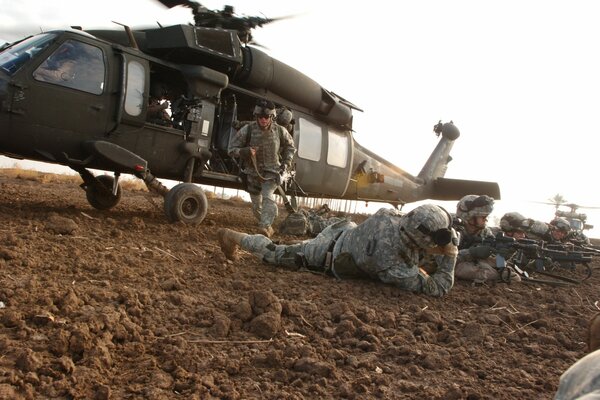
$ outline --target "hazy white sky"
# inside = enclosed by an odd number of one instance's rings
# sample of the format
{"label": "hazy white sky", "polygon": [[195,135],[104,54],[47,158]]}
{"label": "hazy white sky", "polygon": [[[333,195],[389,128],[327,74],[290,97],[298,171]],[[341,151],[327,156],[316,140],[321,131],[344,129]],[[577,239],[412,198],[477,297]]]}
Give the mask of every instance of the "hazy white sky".
{"label": "hazy white sky", "polygon": [[[499,216],[508,211],[519,211],[528,216],[548,221],[553,215],[553,207],[536,205],[530,201],[544,201],[559,193],[569,201],[588,206],[600,206],[600,197],[594,186],[599,155],[597,151],[598,115],[600,108],[600,57],[597,49],[600,42],[600,3],[592,0],[518,0],[487,1],[477,0],[363,1],[319,0],[287,1],[256,0],[232,3],[238,14],[297,17],[268,25],[255,31],[255,40],[268,48],[271,55],[305,73],[324,86],[360,106],[366,112],[354,114],[356,141],[413,174],[417,174],[438,140],[431,129],[438,120],[453,120],[463,134],[455,144],[447,174],[449,178],[499,181],[503,199],[498,201],[494,215]],[[101,1],[59,0],[0,0],[0,39],[11,40],[27,33],[73,25],[87,28],[111,25],[115,21],[133,26],[184,23],[192,21],[191,12],[181,8],[167,10],[154,0]],[[589,222],[598,226],[589,236],[600,237],[600,211],[579,210],[589,215]],[[219,9],[227,2],[202,1],[208,8]],[[452,211],[455,203],[445,204]]]}

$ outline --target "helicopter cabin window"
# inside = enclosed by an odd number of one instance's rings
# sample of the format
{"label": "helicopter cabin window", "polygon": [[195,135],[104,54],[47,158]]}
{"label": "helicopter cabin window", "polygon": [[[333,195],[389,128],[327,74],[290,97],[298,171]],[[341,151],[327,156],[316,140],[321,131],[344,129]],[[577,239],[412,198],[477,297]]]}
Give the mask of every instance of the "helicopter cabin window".
{"label": "helicopter cabin window", "polygon": [[347,164],[348,150],[348,136],[344,134],[330,131],[328,133],[328,146],[327,163],[330,165],[342,168],[345,168]]}
{"label": "helicopter cabin window", "polygon": [[300,131],[298,147],[298,157],[313,161],[320,161],[322,138],[322,130],[321,126],[315,124],[310,121],[303,118],[299,118],[298,125],[298,133]]}
{"label": "helicopter cabin window", "polygon": [[132,116],[139,116],[142,112],[144,104],[144,100],[145,82],[146,82],[144,66],[139,61],[129,61],[127,68],[127,87],[124,108],[126,113]]}
{"label": "helicopter cabin window", "polygon": [[74,89],[98,95],[102,94],[104,87],[105,67],[103,54],[101,49],[75,40],[68,40],[63,43],[34,71],[33,75],[36,80]]}
{"label": "helicopter cabin window", "polygon": [[43,34],[31,37],[13,46],[7,48],[0,53],[0,69],[11,75],[18,71],[24,64],[38,53],[50,45],[57,35],[54,34]]}

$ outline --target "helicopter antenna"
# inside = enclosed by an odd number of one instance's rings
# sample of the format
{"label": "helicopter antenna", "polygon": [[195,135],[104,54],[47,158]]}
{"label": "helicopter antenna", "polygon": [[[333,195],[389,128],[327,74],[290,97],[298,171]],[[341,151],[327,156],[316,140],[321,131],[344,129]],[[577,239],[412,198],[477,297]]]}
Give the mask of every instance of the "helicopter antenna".
{"label": "helicopter antenna", "polygon": [[112,22],[118,25],[123,26],[128,36],[130,44],[130,47],[137,49],[139,49],[139,47],[136,40],[130,27],[124,24],[113,21]]}

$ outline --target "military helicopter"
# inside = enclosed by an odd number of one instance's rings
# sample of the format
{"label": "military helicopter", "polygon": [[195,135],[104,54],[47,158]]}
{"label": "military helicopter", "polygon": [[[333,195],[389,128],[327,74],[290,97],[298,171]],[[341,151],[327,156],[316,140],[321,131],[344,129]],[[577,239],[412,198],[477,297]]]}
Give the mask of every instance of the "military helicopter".
{"label": "military helicopter", "polygon": [[[108,210],[118,204],[121,196],[120,174],[131,174],[145,182],[149,189],[164,196],[164,211],[169,222],[200,223],[207,213],[208,203],[205,194],[195,183],[243,190],[239,164],[227,154],[229,140],[235,133],[235,122],[253,119],[252,112],[257,99],[266,99],[294,113],[295,173],[277,192],[285,198],[296,195],[391,203],[395,206],[426,199],[456,200],[469,193],[487,194],[500,199],[498,183],[444,178],[454,142],[460,133],[452,122],[435,124],[434,132],[441,138],[418,175],[413,176],[360,145],[353,139],[353,111],[363,111],[354,104],[322,86],[299,71],[273,58],[252,45],[251,30],[279,19],[237,16],[231,6],[212,11],[195,2],[183,0],[159,0],[166,7],[184,6],[191,8],[195,23],[135,30],[125,25],[109,30],[86,30],[79,28],[43,32],[3,46],[0,51],[0,153],[18,159],[29,159],[67,166],[80,173],[88,202],[97,209]],[[171,112],[167,119],[150,118],[153,97],[170,101]],[[182,182],[169,190],[157,179],[168,179]],[[110,171],[112,175],[94,175],[91,170]],[[288,201],[289,209],[294,210],[294,203]]]}
{"label": "military helicopter", "polygon": [[[537,202],[535,203],[551,205],[555,207],[555,217],[561,217],[566,219],[574,232],[581,233],[585,230],[594,229],[593,225],[587,223],[587,214],[578,212],[579,209],[600,209],[600,207],[583,206],[573,203],[569,203],[562,199],[562,196],[558,195],[552,200],[556,199],[556,201],[550,202]],[[559,209],[562,207],[566,207],[569,210]]]}
{"label": "military helicopter", "polygon": [[[591,207],[581,206],[574,203],[567,203],[563,204],[556,208],[555,213],[555,217],[562,217],[566,219],[569,223],[574,231],[581,233],[584,229],[585,230],[593,229],[594,226],[586,223],[587,221],[587,215],[584,213],[580,213],[576,211],[579,209],[600,209],[600,207]],[[569,208],[569,210],[560,210],[559,207],[561,206]]]}

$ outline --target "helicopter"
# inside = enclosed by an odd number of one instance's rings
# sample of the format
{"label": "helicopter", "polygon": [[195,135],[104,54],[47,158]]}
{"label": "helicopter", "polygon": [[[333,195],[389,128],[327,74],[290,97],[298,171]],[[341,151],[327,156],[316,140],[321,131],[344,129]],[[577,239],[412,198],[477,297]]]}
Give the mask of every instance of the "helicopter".
{"label": "helicopter", "polygon": [[[594,226],[586,223],[587,221],[587,215],[584,213],[577,212],[578,209],[600,209],[600,207],[591,207],[581,206],[574,203],[566,203],[558,206],[555,211],[555,216],[565,218],[569,223],[573,231],[581,233],[585,230],[593,229]],[[559,207],[562,206],[569,208],[569,210],[560,210]]]}
{"label": "helicopter", "polygon": [[[600,207],[583,206],[575,203],[569,203],[558,194],[549,201],[536,202],[536,203],[550,205],[554,206],[555,210],[555,217],[560,217],[566,219],[569,223],[573,232],[578,233],[583,233],[584,230],[589,230],[594,228],[594,225],[588,224],[587,221],[587,214],[578,212],[579,209],[600,209]],[[568,208],[568,210],[560,209],[562,207]]]}
{"label": "helicopter", "polygon": [[[414,176],[357,143],[352,134],[353,111],[363,111],[356,105],[252,45],[251,30],[284,18],[239,17],[232,6],[212,11],[193,0],[158,0],[166,7],[184,6],[192,10],[194,23],[138,29],[123,25],[116,29],[86,30],[80,27],[43,32],[0,47],[0,153],[9,157],[65,165],[80,174],[86,197],[91,206],[100,210],[109,210],[118,204],[122,194],[119,179],[122,174],[130,174],[142,180],[150,190],[164,197],[164,211],[168,221],[199,224],[207,214],[208,201],[199,184],[244,190],[239,163],[228,155],[229,140],[235,135],[237,121],[252,120],[255,101],[265,99],[294,114],[293,138],[296,149],[293,172],[278,189],[290,213],[296,210],[296,196],[345,199],[389,203],[396,207],[420,200],[457,200],[468,193],[486,194],[499,200],[501,192],[496,182],[444,178],[451,157],[450,152],[460,132],[452,122],[435,124],[434,131],[440,139],[419,174]],[[151,117],[152,101],[171,104],[166,118]],[[158,179],[180,181],[168,190]],[[89,170],[100,170],[112,173],[97,176]]]}

